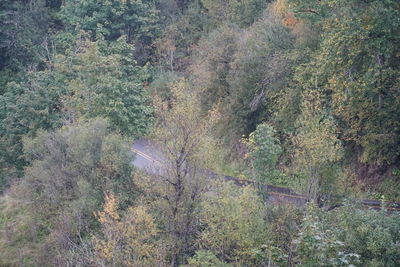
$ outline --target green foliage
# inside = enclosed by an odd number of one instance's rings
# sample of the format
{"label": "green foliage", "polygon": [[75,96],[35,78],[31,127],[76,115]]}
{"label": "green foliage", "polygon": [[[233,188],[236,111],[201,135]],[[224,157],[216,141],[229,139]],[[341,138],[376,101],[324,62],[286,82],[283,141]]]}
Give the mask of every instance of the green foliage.
{"label": "green foliage", "polygon": [[[396,0],[105,0],[0,0],[0,191],[0,266],[45,266],[250,266],[397,266],[399,262],[399,215],[373,211],[346,204],[329,212],[310,206],[302,220],[303,209],[284,204],[266,207],[253,188],[221,183],[209,183],[205,169],[221,169],[232,164],[221,161],[232,159],[244,165],[239,168],[262,186],[266,183],[289,186],[306,191],[309,197],[321,204],[337,204],[340,197],[360,184],[350,173],[353,169],[365,185],[374,187],[376,193],[395,200],[399,197],[400,75],[400,3]],[[163,149],[164,165],[158,176],[136,174],[132,180],[132,156],[127,141],[118,134],[134,139],[147,134],[154,123],[153,135]],[[244,143],[240,141],[242,136],[250,136]]]}
{"label": "green foliage", "polygon": [[278,160],[282,152],[280,141],[277,137],[277,135],[273,127],[265,123],[263,124],[259,124],[254,132],[250,134],[249,138],[244,140],[248,150],[247,156],[250,160],[251,164],[253,178],[257,184],[260,194],[266,201],[267,195],[265,191],[265,185],[269,184],[280,185],[287,185],[289,181],[288,177],[277,169]]}
{"label": "green foliage", "polygon": [[399,221],[400,217],[398,213],[388,215],[384,209],[381,211],[365,210],[349,205],[348,205],[331,214],[331,218],[332,222],[330,227],[334,228],[338,236],[344,243],[347,251],[352,251],[360,255],[360,266],[397,266],[400,255],[400,247],[399,243],[400,237],[400,228]]}
{"label": "green foliage", "polygon": [[45,49],[46,41],[48,37],[47,32],[51,22],[49,14],[49,10],[46,6],[46,1],[42,0],[34,0],[30,1],[20,0],[15,1],[11,0],[4,0],[0,2],[0,38],[1,42],[0,47],[0,74],[1,72],[0,94],[3,94],[3,89],[7,82],[14,80],[20,71],[36,69],[42,60],[47,60]]}
{"label": "green foliage", "polygon": [[356,205],[346,204],[342,207],[330,212],[326,212],[313,206],[310,206],[304,219],[298,237],[295,242],[296,246],[296,257],[300,262],[302,266],[352,266],[385,266],[397,266],[399,257],[399,214],[387,214],[385,210],[379,211],[361,209]]}
{"label": "green foliage", "polygon": [[89,33],[92,40],[100,40],[104,39],[108,41],[113,42],[125,35],[127,43],[135,45],[135,57],[141,66],[152,60],[150,59],[154,53],[152,44],[155,39],[160,33],[160,27],[159,23],[161,19],[155,5],[156,1],[126,0],[106,0],[101,2],[94,0],[85,1],[77,0],[68,0],[63,2],[59,15],[60,18],[66,26],[66,30],[75,34],[82,30]]}
{"label": "green foliage", "polygon": [[[75,193],[75,187],[80,179],[84,179],[87,182],[94,188],[98,190],[112,189],[118,195],[128,191],[133,186],[131,179],[132,167],[130,163],[133,159],[129,148],[119,136],[110,133],[107,123],[103,120],[96,120],[85,124],[77,126],[64,127],[54,133],[48,133],[42,132],[33,140],[25,138],[24,155],[33,164],[26,169],[26,180],[30,183],[35,183],[38,187],[37,198],[43,193],[41,200],[55,198],[53,202],[56,204],[63,200],[72,198]],[[57,178],[61,180],[57,183],[51,183],[53,173],[61,172]],[[121,195],[122,199],[128,201],[132,196],[126,195]],[[58,194],[51,196],[46,195],[51,192],[58,192]],[[64,167],[69,172],[63,173]],[[66,190],[64,196],[61,190]],[[37,179],[37,182],[32,182]]]}
{"label": "green foliage", "polygon": [[5,176],[10,178],[16,170],[21,171],[23,166],[25,166],[26,161],[22,156],[22,143],[21,141],[24,136],[33,137],[38,129],[52,130],[60,126],[63,115],[61,113],[62,106],[61,101],[61,96],[66,93],[64,80],[64,76],[59,73],[47,71],[35,73],[28,76],[28,81],[19,83],[12,82],[8,84],[5,94],[0,97],[1,108],[0,113],[0,166],[5,172]]}
{"label": "green foliage", "polygon": [[386,198],[387,200],[392,201],[398,201],[400,198],[400,182],[398,178],[399,177],[388,177],[379,185],[378,192]]}
{"label": "green foliage", "polygon": [[233,0],[224,1],[220,0],[216,1],[208,0],[201,0],[204,7],[208,12],[208,14],[213,18],[215,25],[221,21],[228,21],[236,24],[240,26],[249,26],[261,16],[266,6],[266,0],[247,0],[243,1]]}
{"label": "green foliage", "polygon": [[299,236],[295,241],[296,247],[296,253],[300,261],[300,266],[316,267],[319,266],[354,266],[354,263],[358,262],[359,255],[355,253],[350,253],[346,252],[346,247],[344,243],[337,239],[335,232],[328,228],[326,228],[326,223],[323,221],[324,219],[313,206],[310,206],[307,215],[304,217]]}
{"label": "green foliage", "polygon": [[213,120],[213,113],[208,116],[201,116],[198,95],[194,92],[189,90],[188,84],[183,78],[170,88],[171,96],[168,100],[156,96],[154,100],[158,120],[153,132],[155,139],[159,145],[163,157],[161,166],[154,166],[155,174],[149,177],[143,176],[134,177],[136,182],[146,194],[157,212],[162,219],[159,226],[165,230],[164,238],[168,253],[168,260],[171,266],[179,266],[179,264],[186,264],[187,260],[195,250],[196,235],[199,229],[199,219],[200,199],[206,188],[206,174],[203,170],[212,165],[215,148],[215,143],[211,135]]}
{"label": "green foliage", "polygon": [[19,233],[12,238],[3,240],[4,259],[12,263],[19,259],[11,257],[9,253],[16,242],[28,259],[34,260],[36,266],[47,260],[56,261],[66,261],[68,256],[66,252],[84,239],[89,234],[88,229],[95,229],[97,224],[93,216],[93,212],[98,209],[101,203],[103,192],[110,191],[121,198],[121,207],[125,208],[130,205],[135,197],[135,190],[131,177],[133,169],[131,165],[132,157],[129,146],[125,144],[120,137],[110,133],[104,120],[97,120],[86,124],[66,126],[53,133],[40,132],[37,138],[25,140],[24,155],[32,164],[26,168],[26,174],[13,197],[21,203],[23,211],[20,217],[11,215],[7,219],[6,228],[11,233]]}
{"label": "green foliage", "polygon": [[288,28],[281,24],[281,17],[268,10],[262,18],[247,29],[241,30],[231,25],[224,25],[212,31],[200,41],[194,52],[193,62],[190,70],[195,87],[201,92],[202,103],[205,110],[218,106],[224,115],[217,133],[230,144],[237,141],[242,134],[246,135],[255,130],[257,124],[267,119],[282,127],[280,121],[289,120],[286,111],[285,119],[279,118],[275,115],[282,107],[280,103],[286,99],[292,103],[291,94],[286,89],[293,73],[292,63],[300,60],[291,54],[295,38]]}
{"label": "green foliage", "polygon": [[156,94],[157,95],[161,98],[165,100],[170,99],[172,94],[170,89],[174,84],[178,82],[180,78],[178,73],[172,72],[164,72],[166,73],[161,73],[156,77],[154,79],[149,88],[152,94]]}
{"label": "green foliage", "polygon": [[267,12],[260,20],[250,27],[243,33],[244,37],[240,38],[237,45],[237,51],[234,56],[231,65],[231,69],[228,76],[229,92],[229,105],[228,114],[231,114],[228,119],[235,128],[240,128],[244,125],[243,133],[247,134],[255,129],[256,125],[267,118],[270,119],[272,113],[278,109],[278,99],[282,97],[283,91],[288,86],[288,82],[292,72],[292,60],[289,55],[289,52],[292,48],[294,39],[289,30],[280,23],[280,17],[276,16],[271,12]]}
{"label": "green foliage", "polygon": [[111,0],[108,0],[100,2],[92,0],[87,1],[73,0],[66,0],[61,9],[60,16],[64,22],[77,28],[77,30],[83,30],[91,33],[93,37],[104,36],[108,40],[116,40],[125,34],[129,43],[137,41],[143,42],[144,44],[149,45],[151,40],[156,36],[158,29],[158,12],[155,8],[154,1]]}
{"label": "green foliage", "polygon": [[267,215],[265,219],[268,226],[268,241],[265,246],[266,254],[268,261],[278,266],[286,267],[291,260],[291,254],[293,253],[294,247],[293,242],[297,237],[304,211],[304,208],[295,207],[295,205],[283,203],[279,205],[267,205]]}
{"label": "green foliage", "polygon": [[203,108],[204,110],[208,110],[220,102],[225,102],[230,94],[229,80],[228,76],[231,68],[230,64],[232,61],[237,48],[239,30],[237,27],[229,25],[225,25],[211,32],[199,42],[199,46],[194,53],[193,63],[191,67],[194,85],[201,93],[201,97]]}
{"label": "green foliage", "polygon": [[181,14],[174,17],[171,23],[167,25],[160,38],[156,40],[155,44],[156,48],[157,62],[160,68],[160,71],[178,71],[185,72],[190,61],[193,47],[196,46],[200,38],[210,30],[212,30],[209,19],[200,2],[200,0],[189,1],[187,9],[183,10]]}
{"label": "green foliage", "polygon": [[262,248],[267,239],[266,232],[266,225],[263,219],[264,213],[264,208],[261,200],[251,187],[239,188],[230,183],[218,182],[214,182],[212,191],[206,193],[202,202],[201,219],[204,229],[200,234],[199,241],[199,247],[202,249],[207,249],[223,261],[244,265],[256,265],[263,262],[264,255]]}
{"label": "green foliage", "polygon": [[328,1],[330,11],[328,17],[323,20],[324,33],[320,48],[309,65],[304,66],[306,75],[302,82],[304,87],[308,88],[323,89],[326,93],[328,101],[332,103],[332,112],[337,118],[342,139],[360,148],[361,152],[359,156],[360,161],[368,163],[376,163],[381,165],[395,163],[399,153],[397,149],[398,124],[397,120],[398,116],[399,96],[394,88],[398,88],[399,54],[399,3],[395,1],[344,1],[339,0],[335,1]]}
{"label": "green foliage", "polygon": [[173,168],[176,166],[176,159],[182,164],[185,160],[192,164],[196,163],[200,166],[206,168],[212,165],[216,143],[211,133],[218,113],[211,111],[206,117],[201,113],[201,109],[198,92],[190,91],[189,83],[185,80],[181,79],[170,87],[171,95],[170,99],[163,99],[157,96],[154,102],[156,109],[156,113],[158,120],[153,133],[158,141],[164,145],[163,151],[165,155],[171,163]]}
{"label": "green foliage", "polygon": [[[71,77],[68,82],[68,91],[70,96],[66,97],[65,101],[68,111],[72,113],[71,116],[86,117],[86,118],[101,117],[107,118],[115,129],[120,131],[124,134],[133,135],[141,135],[145,133],[151,124],[152,111],[149,100],[145,94],[141,83],[146,77],[144,69],[135,66],[135,62],[131,60],[129,51],[132,51],[132,47],[124,42],[124,38],[120,38],[112,47],[103,46],[102,42],[91,42],[87,41],[80,45],[81,52],[70,59],[65,59],[60,66],[60,70],[67,69],[66,75]],[[73,60],[74,64],[70,66],[69,60]]]}
{"label": "green foliage", "polygon": [[299,148],[297,152],[300,158],[308,163],[299,164],[305,168],[311,165],[320,165],[329,162],[329,163],[336,162],[341,158],[341,145],[335,134],[335,125],[333,120],[323,109],[319,92],[309,92],[304,93],[304,101],[302,107],[302,112],[297,122],[299,127],[298,133],[294,143],[298,144]]}
{"label": "green foliage", "polygon": [[330,9],[331,5],[334,1],[328,0],[330,1],[307,0],[291,0],[287,1],[291,4],[291,6],[297,17],[309,20],[315,25],[320,26],[320,23],[327,17],[331,15]]}
{"label": "green foliage", "polygon": [[276,169],[277,162],[282,152],[279,139],[277,138],[275,130],[270,125],[266,124],[259,124],[254,132],[250,134],[249,139],[245,141],[249,151],[248,155],[251,161],[256,174],[256,179],[259,181],[263,181],[266,183],[271,182],[271,179],[267,179],[273,177],[273,173]]}
{"label": "green foliage", "polygon": [[67,121],[99,117],[107,118],[114,129],[126,135],[136,136],[145,134],[152,123],[152,108],[148,96],[144,91],[142,83],[147,77],[147,70],[136,66],[135,61],[131,59],[132,47],[121,39],[109,46],[102,42],[78,41],[71,52],[67,50],[65,55],[59,54],[55,58],[51,69],[30,74],[24,82],[8,84],[5,95],[0,96],[0,101],[2,108],[0,112],[0,148],[0,164],[9,176],[13,167],[20,171],[26,163],[25,159],[21,157],[22,151],[21,137],[34,137],[38,129],[52,130],[57,128]]}
{"label": "green foliage", "polygon": [[225,263],[221,261],[212,253],[208,251],[199,250],[201,251],[197,251],[195,255],[191,258],[190,258],[188,262],[188,266],[195,267],[229,267],[230,265]]}
{"label": "green foliage", "polygon": [[[316,91],[309,91],[304,94],[303,99],[302,112],[297,121],[299,127],[297,134],[293,139],[296,149],[295,159],[297,167],[308,176],[308,186],[307,191],[309,198],[315,200],[320,197],[320,189],[334,182],[337,174],[335,164],[342,158],[342,148],[340,140],[336,136],[334,120],[323,109],[321,101],[320,93]],[[329,194],[329,189],[325,193]]]}

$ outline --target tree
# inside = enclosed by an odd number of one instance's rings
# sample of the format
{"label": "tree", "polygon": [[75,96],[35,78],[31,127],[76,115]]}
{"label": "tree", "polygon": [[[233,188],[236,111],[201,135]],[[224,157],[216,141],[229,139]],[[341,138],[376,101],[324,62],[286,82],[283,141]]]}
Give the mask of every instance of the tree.
{"label": "tree", "polygon": [[[229,102],[227,110],[228,120],[232,128],[237,128],[242,129],[241,133],[246,135],[255,130],[256,126],[263,121],[267,120],[281,128],[282,123],[278,123],[274,113],[278,113],[281,107],[278,103],[290,95],[288,91],[289,83],[293,74],[293,68],[296,64],[298,60],[293,54],[294,44],[295,38],[288,28],[281,24],[281,17],[273,13],[272,9],[269,7],[261,19],[245,30],[238,40],[236,51],[230,64],[230,68],[227,80],[229,84]],[[287,120],[290,115],[286,113],[285,115]]]}
{"label": "tree", "polygon": [[163,258],[159,256],[163,249],[157,243],[157,238],[159,231],[151,215],[147,213],[147,209],[143,206],[132,206],[127,209],[122,218],[118,213],[118,199],[112,194],[105,195],[105,202],[103,206],[103,211],[96,212],[96,216],[101,225],[101,230],[103,237],[94,237],[94,246],[95,254],[93,260],[101,266],[163,266]]}
{"label": "tree", "polygon": [[397,266],[399,257],[399,245],[397,241],[399,238],[399,224],[397,223],[399,219],[399,215],[395,213],[389,215],[383,206],[382,211],[368,210],[363,208],[352,200],[352,204],[345,202],[343,206],[334,210],[327,212],[312,205],[308,207],[306,216],[304,218],[299,234],[295,241],[295,254],[294,261],[300,261],[300,265],[305,266],[352,266],[393,266]]}
{"label": "tree", "polygon": [[195,255],[189,259],[188,264],[188,266],[197,267],[229,267],[230,265],[225,263],[221,261],[212,253],[208,251],[206,251],[200,250],[202,251],[197,251]]}
{"label": "tree", "polygon": [[192,77],[195,86],[201,93],[200,95],[202,103],[203,109],[207,110],[211,109],[219,102],[229,98],[230,92],[228,76],[231,67],[230,65],[237,48],[239,30],[237,27],[229,25],[225,25],[211,32],[199,42],[198,47],[193,54],[193,63],[191,67]]}
{"label": "tree", "polygon": [[400,256],[399,243],[398,241],[400,237],[399,232],[400,227],[398,223],[400,217],[398,213],[389,214],[383,205],[381,211],[361,209],[356,205],[345,203],[345,206],[335,211],[329,216],[330,223],[330,227],[335,233],[338,239],[342,241],[345,247],[346,251],[351,251],[359,255],[359,266],[397,266]]}
{"label": "tree", "polygon": [[[87,118],[100,117],[107,118],[113,126],[124,134],[136,136],[145,134],[152,122],[152,113],[151,104],[148,97],[144,91],[142,83],[146,77],[146,70],[136,66],[136,62],[130,58],[130,51],[132,51],[132,46],[125,43],[123,37],[110,46],[105,45],[101,42],[96,42],[84,41],[79,47],[80,51],[70,59],[65,59],[60,66],[60,70],[67,69],[67,75],[71,77],[68,81],[68,89],[69,95],[66,96],[64,101],[67,110],[72,117],[69,119],[75,120],[74,116]],[[74,64],[70,67],[69,60],[73,60]]]}
{"label": "tree", "polygon": [[158,20],[157,16],[158,12],[155,8],[154,1],[134,1],[128,0],[106,1],[100,4],[95,1],[88,1],[84,2],[75,0],[69,0],[62,6],[61,13],[61,17],[69,24],[76,27],[80,30],[89,31],[94,38],[98,34],[105,36],[109,40],[116,40],[125,34],[129,43],[136,41],[148,41],[155,36]]}
{"label": "tree", "polygon": [[101,39],[103,35],[106,40],[114,41],[126,35],[126,41],[131,44],[135,44],[137,49],[136,57],[142,64],[146,63],[149,58],[147,54],[153,52],[149,49],[153,40],[158,36],[159,28],[158,24],[159,20],[158,11],[155,6],[155,1],[114,0],[109,0],[100,2],[93,0],[88,1],[72,0],[66,0],[60,11],[60,16],[67,25],[71,25],[76,31],[83,30],[91,34],[92,39]]}
{"label": "tree", "polygon": [[250,134],[249,138],[245,140],[248,150],[248,156],[251,162],[254,177],[253,177],[258,185],[259,193],[263,196],[265,196],[265,190],[264,188],[266,184],[275,184],[280,182],[275,180],[278,176],[278,172],[276,168],[277,163],[282,151],[279,140],[276,136],[275,130],[270,125],[263,123],[265,124],[259,124],[254,132]]}
{"label": "tree", "polygon": [[215,24],[225,21],[235,23],[240,26],[245,27],[250,25],[260,17],[266,6],[267,0],[244,0],[246,1],[231,0],[225,1],[221,0],[217,1],[205,0],[201,0],[203,5],[213,19]]}
{"label": "tree", "polygon": [[269,264],[283,267],[290,265],[293,259],[293,252],[295,248],[293,242],[297,238],[301,223],[304,216],[304,207],[299,207],[292,203],[281,203],[278,205],[266,202],[266,214],[265,219],[268,226],[268,240],[265,245],[266,255]]}
{"label": "tree", "polygon": [[[280,16],[274,13],[270,7],[259,20],[246,29],[241,29],[233,25],[223,25],[212,31],[206,36],[201,39],[193,54],[193,63],[191,67],[192,78],[195,86],[201,91],[202,104],[205,111],[219,105],[222,115],[217,133],[230,145],[235,144],[242,135],[247,135],[254,131],[257,125],[266,120],[273,124],[279,131],[287,130],[290,122],[294,121],[297,110],[288,110],[295,109],[294,93],[289,86],[294,72],[294,66],[304,59],[294,52],[295,36],[290,29],[282,25]],[[281,112],[284,101],[290,103],[290,107]]]}
{"label": "tree", "polygon": [[[16,192],[13,197],[21,204],[21,213],[17,216],[9,215],[7,225],[13,238],[0,242],[5,246],[1,249],[5,254],[4,261],[14,264],[19,260],[30,262],[34,265],[52,264],[57,265],[67,265],[70,256],[67,252],[71,251],[87,240],[90,229],[95,229],[97,223],[92,213],[100,208],[104,192],[110,191],[120,198],[121,208],[125,209],[131,205],[136,196],[136,190],[132,181],[132,154],[129,147],[120,136],[111,133],[106,122],[102,120],[96,120],[91,122],[78,125],[65,126],[57,131],[48,133],[40,131],[35,139],[25,138],[24,155],[31,165],[26,168],[24,179],[16,187]],[[22,259],[15,258],[14,254],[10,259],[10,252],[13,248],[12,242],[17,242],[20,247]]]}
{"label": "tree", "polygon": [[[341,158],[342,154],[342,149],[340,140],[336,137],[336,126],[331,116],[323,109],[320,93],[317,91],[308,91],[303,94],[302,112],[297,121],[298,127],[297,133],[293,140],[296,147],[295,156],[295,161],[298,169],[307,176],[307,192],[309,199],[316,201],[321,197],[320,192],[321,188],[333,183],[336,178],[335,165]],[[329,189],[324,192],[329,194]]]}
{"label": "tree", "polygon": [[4,93],[4,88],[7,83],[14,80],[18,80],[20,72],[31,71],[40,68],[40,64],[46,59],[44,45],[48,39],[48,31],[51,21],[49,8],[46,7],[46,1],[42,0],[16,0],[18,1],[3,0],[0,4],[0,87],[0,95]]}
{"label": "tree", "polygon": [[171,266],[177,266],[181,264],[185,264],[188,257],[194,250],[194,245],[198,230],[198,213],[200,198],[206,187],[205,177],[208,173],[201,169],[211,165],[212,159],[210,152],[214,145],[210,133],[213,118],[202,117],[198,97],[195,92],[191,91],[187,82],[181,80],[171,88],[171,99],[165,100],[156,97],[155,104],[156,108],[157,122],[154,132],[155,139],[158,143],[163,155],[162,165],[159,170],[159,174],[146,180],[142,177],[138,177],[137,181],[154,202],[154,207],[161,214],[160,227],[165,228],[167,246]]}
{"label": "tree", "polygon": [[23,168],[27,164],[26,159],[22,156],[23,152],[22,141],[22,137],[34,137],[39,129],[51,130],[61,126],[63,117],[62,112],[62,95],[66,94],[65,82],[62,74],[50,71],[44,71],[33,73],[27,77],[27,81],[18,83],[12,82],[7,85],[6,92],[0,98],[1,107],[0,114],[0,164],[1,168],[4,172],[4,182],[0,184],[0,188],[4,187],[16,176],[20,176]]}
{"label": "tree", "polygon": [[52,130],[70,122],[98,117],[108,118],[113,129],[125,135],[138,136],[145,134],[152,123],[153,113],[149,97],[144,90],[142,82],[147,79],[147,70],[137,66],[135,61],[131,59],[132,46],[127,44],[121,39],[110,45],[101,41],[95,42],[88,41],[83,34],[72,48],[67,50],[65,54],[58,54],[49,65],[49,69],[42,71],[35,72],[26,77],[25,81],[9,83],[5,94],[0,97],[1,108],[0,113],[0,147],[5,148],[0,151],[0,164],[5,172],[5,184],[11,179],[15,168],[19,171],[28,163],[22,156],[22,136],[35,137],[38,129]]}
{"label": "tree", "polygon": [[345,244],[339,240],[335,234],[335,232],[330,229],[327,222],[324,222],[323,215],[319,214],[315,207],[311,205],[308,210],[308,214],[304,217],[298,237],[294,242],[296,245],[296,255],[300,262],[300,266],[307,266],[311,267],[324,266],[354,266],[355,263],[358,263],[359,255],[355,253],[347,253]]}
{"label": "tree", "polygon": [[357,151],[357,159],[366,164],[381,166],[383,170],[389,165],[397,161],[398,155],[399,126],[397,121],[399,106],[399,94],[394,88],[398,88],[399,56],[399,21],[395,18],[399,17],[399,2],[390,0],[380,1],[363,1],[359,0],[345,1],[340,0],[330,1],[319,1],[309,0],[299,6],[299,10],[306,10],[310,12],[298,12],[311,20],[317,18],[324,31],[320,48],[314,56],[309,64],[303,66],[303,77],[299,84],[306,88],[322,90],[331,104],[332,112],[338,123],[341,138],[349,149]]}
{"label": "tree", "polygon": [[[186,9],[182,10],[181,14],[178,14],[176,18],[171,18],[171,23],[168,23],[160,38],[156,40],[155,44],[157,52],[157,62],[159,65],[161,72],[166,71],[176,71],[185,72],[189,66],[192,55],[192,49],[197,45],[200,38],[211,29],[212,26],[208,17],[202,5],[200,0],[189,1]],[[176,12],[177,8],[172,9]],[[184,2],[187,0],[179,1],[180,2]]]}
{"label": "tree", "polygon": [[211,190],[206,193],[202,200],[202,208],[200,212],[201,220],[203,230],[200,234],[198,244],[201,249],[207,249],[221,260],[227,262],[240,265],[262,265],[265,256],[262,247],[267,241],[267,230],[266,225],[263,219],[264,213],[264,207],[263,203],[254,190],[250,187],[240,188],[231,183],[219,182],[214,182]]}

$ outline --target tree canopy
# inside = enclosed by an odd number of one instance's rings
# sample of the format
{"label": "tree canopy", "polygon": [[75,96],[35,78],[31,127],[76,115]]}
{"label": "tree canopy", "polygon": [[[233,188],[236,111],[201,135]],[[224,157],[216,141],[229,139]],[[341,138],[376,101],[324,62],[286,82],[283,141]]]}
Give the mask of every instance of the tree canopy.
{"label": "tree canopy", "polygon": [[399,208],[392,201],[400,201],[400,2],[395,0],[5,0],[0,0],[0,266],[158,266],[162,267],[211,266],[398,266],[400,261]]}

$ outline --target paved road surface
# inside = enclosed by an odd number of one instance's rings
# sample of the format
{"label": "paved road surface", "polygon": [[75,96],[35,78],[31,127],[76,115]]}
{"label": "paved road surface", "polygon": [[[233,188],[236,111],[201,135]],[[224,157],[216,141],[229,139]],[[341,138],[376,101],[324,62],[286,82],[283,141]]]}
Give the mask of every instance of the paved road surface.
{"label": "paved road surface", "polygon": [[163,159],[157,147],[148,140],[142,138],[135,141],[132,147],[132,151],[135,153],[135,158],[133,162],[132,161],[133,165],[140,169],[147,170],[161,167],[162,165]]}

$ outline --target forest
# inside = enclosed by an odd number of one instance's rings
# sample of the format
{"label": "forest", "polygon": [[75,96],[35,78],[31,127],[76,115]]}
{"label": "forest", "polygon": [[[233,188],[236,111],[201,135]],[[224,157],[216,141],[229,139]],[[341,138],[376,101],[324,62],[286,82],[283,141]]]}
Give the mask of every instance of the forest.
{"label": "forest", "polygon": [[[393,0],[0,0],[0,266],[87,266],[140,267],[157,266],[184,267],[299,266],[308,267],[331,266],[390,267],[400,266],[400,211],[390,203],[400,202],[400,1]],[[139,139],[149,140],[158,147],[165,159],[157,172],[149,172],[132,164],[137,156],[131,146]],[[307,205],[297,205],[288,201],[274,202],[264,188],[269,185],[287,188],[306,198]],[[380,200],[380,208],[371,209],[362,204],[363,199]],[[221,178],[227,176],[250,182],[242,185]]]}

